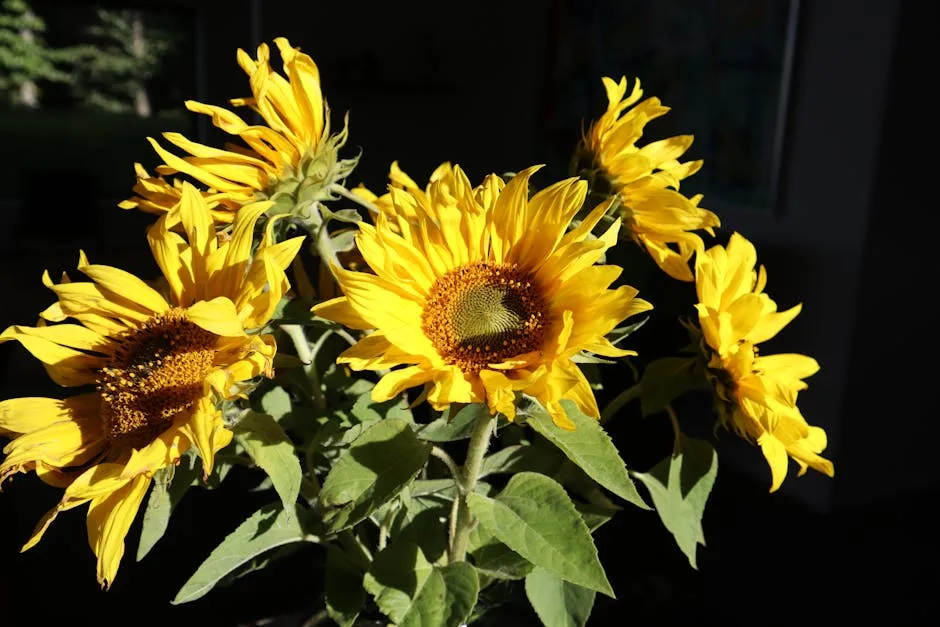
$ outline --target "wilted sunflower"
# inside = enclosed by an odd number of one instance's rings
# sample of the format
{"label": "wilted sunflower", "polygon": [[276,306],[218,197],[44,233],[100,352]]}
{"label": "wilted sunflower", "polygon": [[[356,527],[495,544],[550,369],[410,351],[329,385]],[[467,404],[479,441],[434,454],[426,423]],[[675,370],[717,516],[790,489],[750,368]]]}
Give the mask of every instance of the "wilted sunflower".
{"label": "wilted sunflower", "polygon": [[617,239],[619,219],[597,239],[589,233],[609,208],[609,201],[594,209],[575,229],[565,232],[586,197],[586,183],[573,179],[559,182],[528,198],[528,180],[537,167],[521,172],[507,184],[494,174],[474,189],[461,169],[455,166],[429,185],[426,191],[389,188],[395,215],[374,225],[361,224],[357,240],[359,250],[375,274],[337,269],[337,277],[346,296],[317,305],[315,313],[357,329],[376,329],[338,358],[356,370],[401,367],[384,375],[372,392],[376,401],[391,399],[410,386],[424,385],[430,404],[439,410],[453,403],[487,402],[490,411],[514,419],[516,391],[537,397],[561,428],[574,428],[559,401],[571,398],[586,415],[600,415],[590,385],[572,358],[584,351],[615,358],[636,353],[613,346],[605,337],[622,319],[652,309],[630,286],[607,289],[621,274],[621,267],[594,264]]}
{"label": "wilted sunflower", "polygon": [[[190,155],[182,158],[166,150],[153,137],[148,139],[165,164],[156,168],[159,174],[186,174],[212,189],[207,195],[216,197],[219,204],[217,213],[237,211],[242,205],[264,199],[275,200],[286,211],[304,201],[331,199],[329,185],[345,178],[355,164],[355,160],[338,160],[337,151],[345,142],[346,131],[330,137],[329,110],[322,96],[318,68],[309,56],[292,47],[284,37],[273,40],[281,54],[285,78],[271,68],[269,45],[260,43],[254,60],[242,48],[237,51],[237,61],[248,76],[253,97],[232,99],[233,106],[249,106],[264,119],[266,125],[251,125],[227,109],[191,101],[185,103],[189,110],[211,116],[213,125],[225,132],[239,137],[245,145],[228,144],[222,149],[196,143],[177,133],[164,133],[164,138]],[[125,201],[119,206],[149,210],[170,209],[173,185],[162,179],[149,179],[143,184],[138,173],[138,196]],[[170,189],[161,194],[160,185]],[[222,215],[220,221],[232,221]],[[166,205],[161,199],[168,196]]]}
{"label": "wilted sunflower", "polygon": [[10,326],[0,336],[0,342],[17,340],[44,364],[52,379],[62,386],[95,386],[95,390],[62,400],[50,398],[16,398],[0,402],[0,432],[15,437],[4,449],[6,457],[0,466],[0,481],[17,472],[35,471],[44,482],[66,489],[60,503],[45,515],[22,550],[33,547],[58,513],[88,502],[88,540],[97,557],[97,580],[107,588],[113,581],[124,550],[124,539],[156,470],[175,463],[190,446],[198,448],[206,475],[213,469],[213,454],[232,440],[215,402],[242,394],[247,380],[263,374],[270,376],[275,348],[273,336],[250,333],[265,326],[288,285],[284,270],[299,249],[302,237],[275,244],[267,236],[252,255],[253,228],[268,202],[246,206],[235,218],[231,240],[219,244],[214,233],[212,219],[198,192],[188,184],[183,187],[179,213],[187,239],[167,229],[165,215],[147,232],[150,246],[169,288],[167,297],[134,275],[113,267],[91,264],[81,253],[78,267],[92,282],[52,282],[47,272],[42,279],[59,300],[41,313],[39,326]]}
{"label": "wilted sunflower", "polygon": [[699,302],[696,306],[710,378],[715,386],[719,400],[718,407],[722,423],[732,428],[741,436],[759,445],[770,467],[772,475],[771,491],[778,489],[786,476],[789,456],[799,464],[801,476],[809,466],[831,477],[834,472],[832,463],[818,455],[827,447],[827,436],[823,429],[807,424],[796,404],[798,392],[808,387],[803,380],[819,370],[816,359],[800,354],[758,355],[757,345],[773,337],[800,313],[801,304],[779,313],[776,304],[764,291],[768,275],[762,265],[755,273],[756,251],[751,242],[734,232],[727,247],[716,246],[696,256],[696,285]]}
{"label": "wilted sunflower", "polygon": [[643,95],[639,80],[635,81],[633,91],[625,100],[627,81],[623,76],[618,84],[605,76],[603,80],[608,100],[607,111],[593,124],[583,139],[584,150],[593,161],[593,165],[621,199],[624,224],[631,237],[645,248],[658,265],[669,275],[679,280],[693,281],[689,263],[692,254],[704,247],[701,237],[692,231],[702,229],[714,236],[712,229],[721,223],[714,213],[699,207],[700,195],[690,199],[679,193],[680,181],[696,173],[702,165],[702,160],[682,162],[677,161],[693,143],[693,135],[682,135],[650,143],[641,147],[637,145],[648,122],[667,113],[670,109],[662,105],[657,97],[649,98],[632,107]]}

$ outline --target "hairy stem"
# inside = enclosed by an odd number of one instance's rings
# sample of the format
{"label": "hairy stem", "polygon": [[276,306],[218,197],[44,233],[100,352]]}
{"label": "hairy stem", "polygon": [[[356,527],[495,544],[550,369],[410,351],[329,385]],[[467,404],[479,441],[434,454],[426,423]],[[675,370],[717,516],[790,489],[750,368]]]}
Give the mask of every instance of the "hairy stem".
{"label": "hairy stem", "polygon": [[319,409],[326,409],[326,400],[323,394],[318,373],[315,362],[316,353],[312,350],[309,342],[306,336],[304,329],[301,325],[289,324],[281,327],[290,338],[297,352],[298,357],[304,365],[304,371],[311,383],[315,405]]}
{"label": "hairy stem", "polygon": [[473,428],[466,459],[460,478],[456,480],[458,492],[455,496],[459,501],[455,510],[451,526],[452,530],[449,557],[449,563],[465,561],[470,532],[475,522],[469,510],[466,500],[467,495],[473,492],[477,482],[488,445],[496,423],[495,417],[491,416],[486,405],[481,403]]}
{"label": "hairy stem", "polygon": [[458,491],[460,490],[461,474],[453,458],[442,449],[436,446],[434,446],[431,451],[431,455],[437,458],[443,462],[454,479],[458,486]]}
{"label": "hairy stem", "polygon": [[330,191],[338,194],[358,204],[374,214],[380,214],[381,210],[373,203],[353,193],[338,183],[335,183],[330,186]]}

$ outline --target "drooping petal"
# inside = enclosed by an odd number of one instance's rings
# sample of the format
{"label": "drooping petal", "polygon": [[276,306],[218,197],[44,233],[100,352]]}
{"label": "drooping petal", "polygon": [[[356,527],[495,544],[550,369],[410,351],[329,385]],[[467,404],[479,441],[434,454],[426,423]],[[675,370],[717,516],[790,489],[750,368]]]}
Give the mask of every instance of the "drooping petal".
{"label": "drooping petal", "polygon": [[126,535],[137,514],[141,503],[151,481],[151,477],[141,474],[113,492],[93,498],[89,506],[87,521],[88,541],[98,559],[97,568],[97,576],[99,584],[106,589],[112,584],[124,553]]}
{"label": "drooping petal", "polygon": [[222,420],[221,413],[214,405],[210,398],[202,398],[193,412],[192,418],[181,430],[189,438],[199,451],[202,461],[204,477],[209,477],[214,467],[214,454],[229,444],[233,436],[232,432],[226,428]]}

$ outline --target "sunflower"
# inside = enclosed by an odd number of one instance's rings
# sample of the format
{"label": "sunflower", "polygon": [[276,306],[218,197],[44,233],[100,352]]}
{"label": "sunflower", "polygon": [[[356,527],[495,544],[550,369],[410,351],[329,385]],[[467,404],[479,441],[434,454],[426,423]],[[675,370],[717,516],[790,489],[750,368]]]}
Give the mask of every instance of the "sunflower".
{"label": "sunflower", "polygon": [[361,224],[356,244],[375,274],[337,269],[337,276],[345,295],[313,307],[317,314],[359,330],[375,329],[337,359],[356,370],[383,370],[400,366],[383,375],[371,394],[376,401],[389,400],[408,388],[422,384],[427,399],[438,411],[453,403],[487,403],[491,413],[500,412],[514,420],[516,393],[527,393],[542,402],[560,428],[575,428],[559,401],[570,398],[586,415],[599,416],[592,389],[573,359],[583,351],[611,357],[636,354],[613,345],[604,337],[624,318],[652,309],[649,303],[636,297],[637,290],[627,285],[608,289],[621,273],[621,267],[593,264],[616,242],[620,221],[616,220],[598,239],[590,232],[610,208],[610,200],[597,207],[573,230],[565,231],[585,200],[587,184],[574,178],[556,183],[528,198],[528,180],[538,167],[527,169],[506,182],[493,174],[475,189],[457,165],[422,190],[389,187],[395,215],[374,225]]}
{"label": "sunflower", "polygon": [[823,429],[808,424],[797,406],[797,394],[808,385],[802,380],[816,373],[820,367],[814,358],[799,354],[759,355],[757,345],[773,337],[800,313],[801,304],[780,313],[775,302],[763,291],[767,281],[766,269],[762,266],[756,271],[756,252],[753,244],[735,232],[726,247],[716,246],[696,256],[696,285],[699,302],[696,306],[709,377],[716,388],[720,420],[741,436],[759,445],[771,469],[773,491],[779,488],[787,473],[788,455],[798,463],[801,476],[809,466],[831,477],[834,472],[833,464],[819,455],[827,446],[827,436]]}
{"label": "sunflower", "polygon": [[[163,133],[164,139],[190,155],[180,157],[166,150],[153,137],[148,139],[165,164],[157,168],[158,174],[185,174],[209,187],[219,203],[218,212],[233,212],[243,205],[258,200],[270,199],[278,202],[274,210],[288,211],[300,202],[330,199],[329,185],[345,178],[355,164],[355,160],[338,160],[337,151],[345,142],[346,131],[330,136],[329,111],[321,92],[319,70],[312,59],[291,46],[286,38],[273,40],[280,53],[286,78],[271,68],[269,46],[263,42],[257,49],[257,59],[252,59],[242,48],[237,51],[238,62],[249,78],[252,97],[232,99],[233,106],[248,106],[262,117],[266,125],[249,125],[233,112],[223,108],[191,101],[185,103],[188,110],[211,116],[213,125],[225,132],[239,137],[245,145],[226,144],[226,150],[195,143],[178,133]],[[165,211],[172,207],[173,185],[151,180],[138,172],[138,195],[122,203],[121,207]],[[222,215],[220,221],[232,221]]]}
{"label": "sunflower", "polygon": [[[429,193],[430,187],[441,179],[446,182],[454,180],[453,165],[448,162],[444,162],[435,169],[430,176],[428,185],[426,190],[422,190],[418,184],[406,173],[401,169],[397,160],[392,162],[389,172],[389,187],[396,187],[407,191],[417,196],[427,205],[426,193]],[[384,217],[395,216],[397,211],[392,201],[391,192],[387,192],[380,197],[361,184],[350,191],[376,205]]]}
{"label": "sunflower", "polygon": [[65,489],[61,501],[42,519],[23,551],[35,545],[58,513],[88,502],[88,540],[97,557],[97,580],[107,588],[114,580],[124,549],[124,539],[156,470],[173,464],[193,445],[199,451],[206,476],[212,471],[214,454],[232,439],[216,402],[242,395],[253,377],[271,374],[276,347],[272,336],[250,333],[266,325],[288,284],[284,271],[300,247],[302,237],[273,245],[270,230],[252,255],[254,224],[270,202],[247,205],[235,218],[231,240],[217,242],[210,213],[199,193],[188,183],[182,187],[179,213],[186,239],[168,229],[164,215],[148,231],[149,244],[169,289],[166,296],[135,276],[117,268],[91,264],[82,252],[77,268],[92,281],[53,283],[47,272],[42,279],[59,299],[42,313],[38,326],[10,326],[0,336],[0,342],[16,340],[41,361],[54,381],[63,386],[94,386],[94,390],[61,400],[50,398],[15,398],[0,402],[0,432],[15,437],[4,449],[6,457],[0,465],[0,482],[15,473],[34,470],[44,482]]}
{"label": "sunflower", "polygon": [[659,266],[673,278],[685,281],[694,280],[688,264],[692,254],[705,248],[701,237],[692,231],[702,229],[714,236],[712,228],[721,225],[715,213],[699,207],[700,195],[688,198],[678,192],[680,181],[696,173],[702,165],[702,160],[681,162],[677,161],[693,143],[693,135],[684,135],[653,142],[641,147],[636,146],[648,122],[667,113],[670,109],[662,105],[657,97],[649,98],[633,106],[643,95],[639,80],[635,81],[631,95],[625,99],[628,81],[623,76],[618,84],[605,76],[603,80],[608,100],[607,110],[591,127],[583,139],[583,148],[622,203],[622,214],[627,231],[636,242],[644,247]]}

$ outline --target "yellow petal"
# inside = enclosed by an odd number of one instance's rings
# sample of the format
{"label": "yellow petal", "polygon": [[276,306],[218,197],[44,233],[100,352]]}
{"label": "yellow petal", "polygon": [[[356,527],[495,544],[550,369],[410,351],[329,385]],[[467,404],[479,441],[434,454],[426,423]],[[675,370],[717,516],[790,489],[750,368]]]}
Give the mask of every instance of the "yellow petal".
{"label": "yellow petal", "polygon": [[171,169],[190,176],[210,187],[225,192],[243,192],[247,198],[251,196],[251,188],[227,180],[203,168],[196,166],[164,149],[152,137],[146,138],[161,158]]}
{"label": "yellow petal", "polygon": [[55,343],[46,339],[21,331],[19,327],[13,326],[7,328],[0,336],[0,343],[13,340],[17,341],[40,361],[47,365],[47,370],[55,382],[64,386],[73,386],[96,383],[97,379],[97,369],[105,366],[108,360],[98,357],[93,357],[81,352]]}
{"label": "yellow petal", "polygon": [[189,305],[195,297],[194,282],[191,268],[183,262],[181,251],[187,247],[184,241],[177,233],[168,230],[167,216],[161,216],[155,224],[149,228],[147,233],[148,241],[153,255],[169,285],[174,303],[184,307]]}
{"label": "yellow petal", "polygon": [[124,540],[137,512],[151,481],[151,477],[142,474],[112,493],[94,498],[89,507],[87,518],[87,528],[89,544],[97,556],[97,576],[99,584],[106,589],[112,584],[124,553]]}
{"label": "yellow petal", "polygon": [[137,304],[153,314],[159,314],[164,312],[170,307],[159,293],[133,274],[110,266],[81,264],[77,268],[103,288],[120,295],[124,298]]}
{"label": "yellow petal", "polygon": [[0,466],[0,482],[14,472],[24,472],[34,469],[39,463],[46,467],[63,468],[85,464],[99,454],[106,445],[97,413],[91,415],[60,421],[19,436],[8,444],[3,451],[7,455]]}
{"label": "yellow petal", "polygon": [[787,380],[800,380],[810,377],[820,370],[820,366],[814,358],[800,354],[785,353],[756,357],[754,364],[755,368],[766,372],[769,377]]}
{"label": "yellow petal", "polygon": [[176,463],[189,447],[190,442],[181,432],[179,428],[174,426],[164,432],[148,444],[138,449],[132,449],[130,458],[125,464],[121,475],[127,480],[141,474],[152,474],[159,469]]}
{"label": "yellow petal", "polygon": [[90,467],[79,475],[66,488],[60,503],[46,513],[36,526],[32,535],[20,550],[27,551],[38,543],[59,512],[68,510],[81,505],[96,497],[107,495],[123,487],[128,481],[120,476],[123,469],[122,464],[104,463]]}
{"label": "yellow petal", "polygon": [[325,319],[334,321],[352,329],[365,330],[375,328],[373,324],[363,318],[351,305],[346,297],[342,296],[330,300],[316,305],[312,308],[312,312],[318,316]]}
{"label": "yellow petal", "polygon": [[569,360],[563,360],[556,364],[554,370],[561,370],[567,373],[565,376],[575,379],[576,383],[564,394],[564,398],[574,401],[582,413],[593,418],[599,418],[600,412],[594,394],[586,377],[577,365]]}
{"label": "yellow petal", "polygon": [[758,443],[770,467],[772,476],[772,481],[770,492],[776,491],[781,485],[786,476],[789,460],[786,450],[782,443],[775,437],[769,433],[764,432],[758,439]]}
{"label": "yellow petal", "polygon": [[213,296],[228,296],[234,299],[240,291],[245,271],[251,259],[251,251],[255,226],[260,216],[273,204],[266,201],[244,206],[239,210],[234,219],[231,238],[225,246],[225,261],[223,265],[222,276],[218,280],[218,289],[214,291]]}
{"label": "yellow petal", "polygon": [[371,326],[384,332],[390,341],[402,350],[412,354],[426,357],[431,360],[439,359],[433,345],[421,329],[422,305],[406,296],[393,284],[375,275],[336,269],[337,277],[349,302],[361,317],[369,322]]}
{"label": "yellow petal", "polygon": [[516,414],[516,389],[523,389],[518,386],[518,381],[514,381],[501,372],[485,369],[480,371],[479,376],[485,389],[487,405],[491,414],[501,413],[510,421],[514,421]]}
{"label": "yellow petal", "polygon": [[49,326],[33,327],[14,325],[9,328],[10,333],[23,334],[42,339],[61,346],[109,355],[114,351],[115,345],[113,341],[81,325],[67,324],[58,324]]}
{"label": "yellow petal", "polygon": [[225,428],[220,412],[209,398],[201,398],[194,411],[191,420],[180,430],[186,434],[197,448],[203,461],[204,478],[208,477],[212,472],[214,465],[214,454],[229,444],[232,438],[232,432]]}
{"label": "yellow petal", "polygon": [[412,366],[396,370],[394,370],[382,377],[372,391],[372,399],[377,402],[383,402],[394,398],[404,390],[411,387],[425,383],[434,378],[434,371],[420,366]]}
{"label": "yellow petal", "polygon": [[37,397],[16,398],[0,401],[0,431],[15,434],[26,433],[38,430],[60,421],[71,420],[77,415],[85,414],[97,409],[100,404],[100,396],[96,393],[91,393],[69,397],[65,400]]}
{"label": "yellow petal", "polygon": [[466,377],[458,366],[445,366],[434,371],[427,397],[432,406],[437,407],[459,403],[473,403],[482,400],[476,388],[481,386],[474,385],[474,381]]}
{"label": "yellow petal", "polygon": [[355,345],[354,345],[344,351],[337,359],[337,363],[349,364],[350,368],[354,370],[374,370],[387,369],[398,365],[420,361],[420,358],[407,354],[391,344],[382,332],[375,332],[359,340]]}
{"label": "yellow petal", "polygon": [[208,281],[206,260],[215,249],[217,240],[212,219],[202,197],[196,188],[187,182],[183,184],[181,201],[179,207],[180,217],[193,254],[193,262],[192,269],[195,286],[205,285]]}
{"label": "yellow petal", "polygon": [[747,339],[755,344],[763,342],[770,339],[775,336],[801,312],[802,305],[796,305],[788,310],[777,313],[764,314],[752,330]]}
{"label": "yellow petal", "polygon": [[240,337],[245,335],[245,331],[239,318],[238,313],[233,302],[225,297],[218,297],[208,301],[200,301],[194,304],[186,310],[187,318],[201,328],[222,337]]}
{"label": "yellow petal", "polygon": [[216,364],[224,367],[225,378],[216,388],[217,393],[224,398],[228,398],[232,395],[227,389],[235,384],[260,376],[273,377],[272,363],[276,350],[276,342],[273,335],[269,334],[249,336],[249,341],[240,343],[232,348],[230,353],[217,352]]}
{"label": "yellow petal", "polygon": [[89,282],[50,284],[47,286],[54,291],[58,297],[61,310],[69,316],[90,313],[99,315],[106,318],[116,318],[126,324],[143,322],[153,315],[151,311],[115,293],[102,289],[96,284]]}

